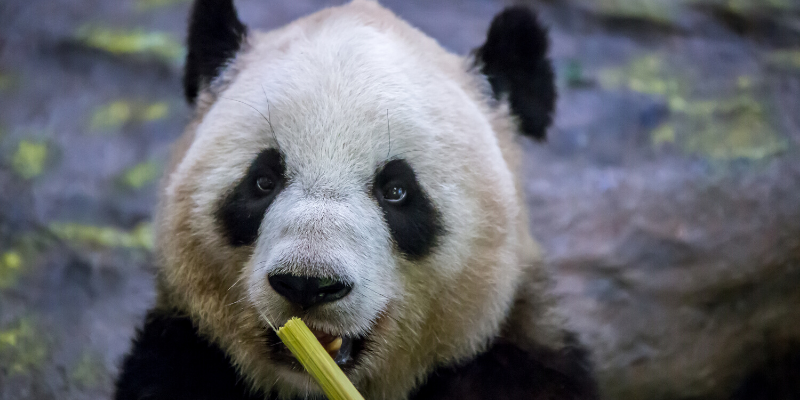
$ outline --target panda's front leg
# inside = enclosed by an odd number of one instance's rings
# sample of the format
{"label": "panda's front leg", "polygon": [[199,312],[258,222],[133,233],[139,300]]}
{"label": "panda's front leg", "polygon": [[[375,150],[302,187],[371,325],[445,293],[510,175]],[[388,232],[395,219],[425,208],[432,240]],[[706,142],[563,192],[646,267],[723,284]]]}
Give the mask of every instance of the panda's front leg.
{"label": "panda's front leg", "polygon": [[469,362],[461,365],[441,368],[432,373],[425,384],[410,398],[414,400],[483,400],[494,399],[517,400],[598,400],[597,387],[592,375],[585,351],[576,345],[568,345],[558,351],[544,349],[524,350],[508,341],[498,340],[488,350]]}
{"label": "panda's front leg", "polygon": [[154,309],[148,313],[144,327],[138,332],[132,349],[123,362],[121,373],[116,383],[115,400],[265,400],[264,396],[252,392],[224,354],[218,347],[200,336],[191,320],[171,310]]}

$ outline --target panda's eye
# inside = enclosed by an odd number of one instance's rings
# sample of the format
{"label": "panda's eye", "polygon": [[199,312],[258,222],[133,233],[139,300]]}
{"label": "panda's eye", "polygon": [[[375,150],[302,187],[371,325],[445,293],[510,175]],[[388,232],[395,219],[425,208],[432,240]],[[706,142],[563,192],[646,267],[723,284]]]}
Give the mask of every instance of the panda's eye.
{"label": "panda's eye", "polygon": [[406,199],[407,195],[407,191],[402,185],[398,184],[394,184],[390,183],[389,185],[386,185],[382,191],[384,200],[390,203],[395,205],[400,204]]}
{"label": "panda's eye", "polygon": [[275,189],[276,185],[275,181],[270,177],[266,176],[262,176],[256,179],[256,186],[260,193],[265,195],[269,194]]}

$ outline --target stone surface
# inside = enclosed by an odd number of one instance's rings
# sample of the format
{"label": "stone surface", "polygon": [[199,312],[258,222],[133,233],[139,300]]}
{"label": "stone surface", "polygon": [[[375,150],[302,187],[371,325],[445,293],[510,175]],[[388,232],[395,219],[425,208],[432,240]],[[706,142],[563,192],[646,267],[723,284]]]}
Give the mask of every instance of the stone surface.
{"label": "stone surface", "polygon": [[[765,7],[746,14],[714,2],[670,3],[671,11],[661,20],[641,9],[606,11],[600,1],[538,4],[553,27],[553,53],[561,72],[562,86],[558,115],[547,146],[529,145],[527,164],[532,227],[547,251],[548,265],[555,271],[565,310],[584,341],[591,344],[606,397],[635,399],[726,398],[751,369],[756,369],[784,342],[800,339],[800,289],[800,155],[798,145],[800,106],[800,71],[785,54],[798,54],[797,29],[781,25],[789,15],[798,21],[797,5],[787,3],[790,12]],[[632,1],[617,4],[664,5],[668,2]],[[748,30],[735,30],[730,25],[734,15]]]}
{"label": "stone surface", "polygon": [[[788,0],[753,1],[689,0],[666,2],[652,0],[574,1],[531,1],[551,28],[560,95],[556,121],[545,144],[524,143],[532,230],[544,248],[570,322],[593,352],[606,398],[653,399],[727,398],[743,377],[800,334],[800,192],[800,5]],[[136,0],[117,2],[93,0],[6,0],[0,3],[0,399],[84,399],[108,397],[118,364],[143,313],[154,299],[151,218],[159,172],[189,113],[180,96],[180,64],[188,3],[184,0]],[[466,53],[481,42],[492,15],[510,3],[498,0],[429,1],[385,0],[386,5],[457,53]],[[304,0],[263,2],[242,0],[236,2],[246,23],[263,29],[278,26],[332,2]]]}

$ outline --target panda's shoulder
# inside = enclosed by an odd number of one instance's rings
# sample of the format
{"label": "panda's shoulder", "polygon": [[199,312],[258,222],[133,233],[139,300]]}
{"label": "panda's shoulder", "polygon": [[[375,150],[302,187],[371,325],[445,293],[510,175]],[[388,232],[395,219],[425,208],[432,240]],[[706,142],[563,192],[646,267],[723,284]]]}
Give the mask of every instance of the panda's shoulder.
{"label": "panda's shoulder", "polygon": [[170,310],[154,309],[147,315],[144,327],[137,333],[132,350],[126,357],[121,368],[122,372],[116,383],[116,400],[143,399],[218,399],[241,400],[264,399],[264,395],[254,395],[248,388],[223,351],[200,335],[190,319]]}

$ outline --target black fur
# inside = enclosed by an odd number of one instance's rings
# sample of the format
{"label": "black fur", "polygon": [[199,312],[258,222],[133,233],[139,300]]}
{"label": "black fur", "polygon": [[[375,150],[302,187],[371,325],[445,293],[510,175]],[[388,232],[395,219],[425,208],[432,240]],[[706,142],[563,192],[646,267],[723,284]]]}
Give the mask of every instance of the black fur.
{"label": "black fur", "polygon": [[227,62],[234,57],[246,35],[247,29],[239,20],[232,0],[196,0],[191,13],[187,42],[188,50],[183,80],[184,93],[187,100],[190,104],[194,103],[199,91],[217,77]]}
{"label": "black fur", "polygon": [[442,368],[433,373],[412,399],[417,400],[484,400],[493,399],[516,400],[598,400],[598,392],[593,379],[590,375],[584,352],[577,348],[572,348],[562,352],[544,350],[527,353],[515,345],[499,340],[486,352],[464,365]]}
{"label": "black fur", "polygon": [[732,400],[800,400],[800,342],[795,342],[775,344],[769,351],[767,359],[748,374],[730,398]]}
{"label": "black fur", "polygon": [[264,395],[252,394],[224,353],[218,348],[200,337],[190,319],[152,310],[148,315],[143,330],[139,331],[131,353],[125,359],[122,366],[122,373],[116,383],[115,400],[184,400],[264,400]]}
{"label": "black fur", "polygon": [[[117,382],[116,400],[142,399],[157,400],[236,400],[275,399],[274,395],[265,396],[261,393],[251,393],[229,360],[219,348],[201,337],[189,318],[169,314],[162,311],[150,311],[145,326],[135,339],[132,353],[126,357],[122,367],[122,374]],[[434,372],[409,400],[487,400],[494,399],[519,400],[596,400],[596,389],[586,367],[585,355],[577,349],[560,352],[541,350],[527,352],[507,342],[498,341],[489,350],[463,365],[441,368]]]}
{"label": "black fur", "polygon": [[[258,236],[258,230],[268,208],[285,184],[285,167],[280,152],[275,149],[266,149],[259,154],[252,163],[246,174],[232,191],[222,198],[219,205],[215,216],[225,236],[232,246],[241,246],[253,244]],[[258,189],[257,180],[261,177],[267,177],[273,180],[276,186],[271,193],[265,194]]]}
{"label": "black fur", "polygon": [[489,80],[496,98],[507,95],[512,112],[518,117],[522,133],[542,141],[546,136],[546,129],[551,124],[556,96],[553,68],[550,61],[547,57],[548,39],[547,31],[538,23],[536,16],[531,10],[523,6],[514,6],[506,9],[495,17],[488,32],[486,43],[475,51],[476,62]]}
{"label": "black fur", "polygon": [[[374,195],[384,212],[385,218],[398,249],[411,259],[417,259],[423,257],[429,253],[437,243],[438,239],[445,231],[439,214],[428,197],[419,185],[414,172],[410,165],[404,160],[391,160],[377,174],[374,185]],[[406,192],[406,199],[400,204],[393,204],[384,199],[384,190],[395,185],[403,187]]]}

